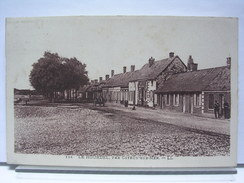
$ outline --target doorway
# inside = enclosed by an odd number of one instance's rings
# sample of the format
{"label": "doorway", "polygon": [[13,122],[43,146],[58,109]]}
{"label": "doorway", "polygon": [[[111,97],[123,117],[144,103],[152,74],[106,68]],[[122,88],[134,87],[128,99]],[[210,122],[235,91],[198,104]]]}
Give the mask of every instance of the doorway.
{"label": "doorway", "polygon": [[184,93],[183,95],[183,113],[187,112],[186,111],[186,97]]}
{"label": "doorway", "polygon": [[221,117],[223,114],[224,102],[224,98],[223,94],[219,94],[219,102],[220,110],[219,111]]}

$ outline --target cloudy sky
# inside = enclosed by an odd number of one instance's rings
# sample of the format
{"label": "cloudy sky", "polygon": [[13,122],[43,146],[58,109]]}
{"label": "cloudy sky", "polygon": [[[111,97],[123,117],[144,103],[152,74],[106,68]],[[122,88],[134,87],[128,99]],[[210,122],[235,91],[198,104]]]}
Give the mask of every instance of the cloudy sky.
{"label": "cloudy sky", "polygon": [[158,17],[125,17],[121,16],[113,17],[80,17],[64,17],[22,18],[12,18],[7,20],[6,43],[7,67],[7,75],[9,80],[15,88],[23,89],[30,88],[29,79],[29,74],[32,68],[32,64],[42,57],[45,51],[57,52],[60,56],[67,57],[75,57],[83,63],[87,65],[88,74],[90,79],[97,79],[101,76],[103,77],[114,69],[116,74],[122,72],[124,65],[129,70],[131,65],[135,65],[137,69],[141,68],[148,60],[151,56],[158,60],[168,57],[168,52],[173,52],[181,58],[185,64],[190,54],[198,65],[199,69],[226,65],[226,57],[232,56],[232,62],[237,62],[237,32],[236,19],[228,18],[222,18]]}

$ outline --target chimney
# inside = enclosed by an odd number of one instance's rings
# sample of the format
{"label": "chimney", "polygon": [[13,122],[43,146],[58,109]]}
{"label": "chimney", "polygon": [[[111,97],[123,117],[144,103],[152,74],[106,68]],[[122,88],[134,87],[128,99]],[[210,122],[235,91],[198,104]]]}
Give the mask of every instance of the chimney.
{"label": "chimney", "polygon": [[229,66],[230,68],[231,64],[231,57],[227,57],[227,62],[226,60],[227,66]]}
{"label": "chimney", "polygon": [[173,58],[174,56],[174,52],[170,52],[169,54],[169,58]]}
{"label": "chimney", "polygon": [[102,80],[102,77],[99,77],[99,82],[103,81]]}
{"label": "chimney", "polygon": [[192,71],[197,71],[198,65],[197,63],[193,63],[192,66]]}
{"label": "chimney", "polygon": [[114,70],[111,70],[111,77],[115,76],[114,75]]}
{"label": "chimney", "polygon": [[192,56],[193,55],[189,55],[188,62],[188,64],[190,64],[194,63]]}
{"label": "chimney", "polygon": [[154,63],[155,59],[152,57],[150,58],[149,59],[149,67],[151,67]]}
{"label": "chimney", "polygon": [[124,66],[123,69],[123,73],[126,73],[126,66]]}
{"label": "chimney", "polygon": [[195,64],[191,55],[190,55],[188,59],[187,67],[188,71],[197,71],[198,64],[196,62]]}
{"label": "chimney", "polygon": [[98,83],[98,79],[95,79],[94,82],[96,85]]}
{"label": "chimney", "polygon": [[135,65],[131,65],[131,72],[135,71]]}
{"label": "chimney", "polygon": [[109,79],[109,75],[107,75],[109,74],[105,75],[105,79],[108,80]]}

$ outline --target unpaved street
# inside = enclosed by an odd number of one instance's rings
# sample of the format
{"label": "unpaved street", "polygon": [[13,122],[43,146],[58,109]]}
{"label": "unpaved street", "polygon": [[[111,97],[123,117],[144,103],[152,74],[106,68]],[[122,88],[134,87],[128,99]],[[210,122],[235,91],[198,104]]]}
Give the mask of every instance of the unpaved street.
{"label": "unpaved street", "polygon": [[94,107],[85,103],[84,105],[69,105],[35,106],[15,106],[15,151],[18,153],[52,154],[59,155],[63,154],[68,155],[87,155],[92,156],[99,155],[111,156],[109,155],[128,156],[139,156],[143,155],[150,156],[204,156],[229,155],[230,141],[229,135],[214,132],[214,130],[207,131],[196,128],[190,128],[186,125],[182,126],[176,125],[172,122],[174,118],[169,121],[169,114],[165,117],[151,118],[146,115],[139,115],[140,109],[133,113],[130,109],[125,109],[121,110],[115,107]]}

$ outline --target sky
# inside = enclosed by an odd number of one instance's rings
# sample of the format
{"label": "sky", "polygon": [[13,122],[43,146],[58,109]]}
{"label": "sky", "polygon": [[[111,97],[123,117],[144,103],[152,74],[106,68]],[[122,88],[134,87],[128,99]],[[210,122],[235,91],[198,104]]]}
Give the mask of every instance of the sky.
{"label": "sky", "polygon": [[29,82],[29,75],[32,68],[32,64],[42,57],[44,52],[48,51],[57,53],[61,56],[70,58],[75,57],[87,66],[88,75],[90,79],[97,79],[111,73],[111,69],[115,70],[115,74],[123,72],[123,66],[127,67],[128,72],[131,65],[135,65],[136,69],[140,69],[148,60],[151,56],[158,60],[163,59],[168,57],[169,52],[173,52],[180,57],[186,65],[189,55],[192,55],[194,62],[198,64],[199,69],[222,66],[226,65],[226,57],[232,57],[232,62],[237,62],[237,19],[231,18],[206,18],[176,17],[136,16],[132,17],[126,16],[102,16],[98,17],[80,16],[74,17],[50,17],[28,18],[7,18],[6,41],[7,71],[15,88],[22,89],[32,89]]}

